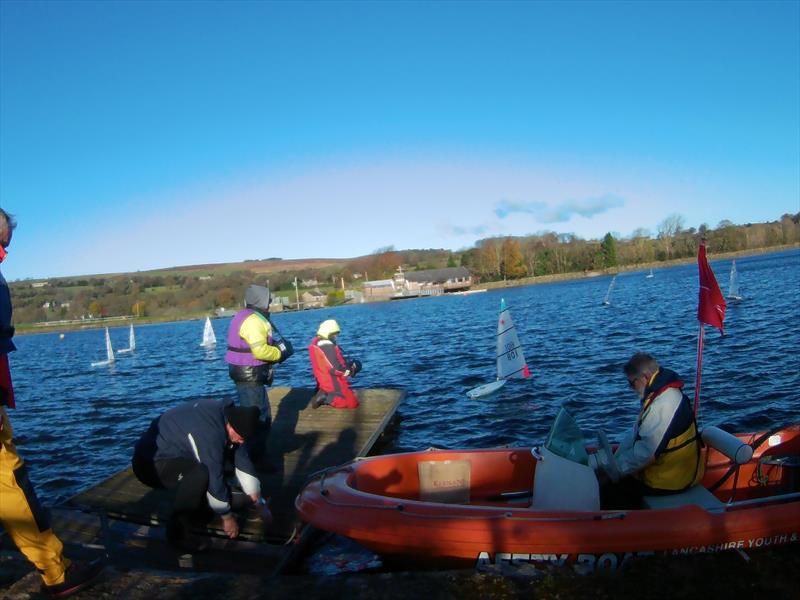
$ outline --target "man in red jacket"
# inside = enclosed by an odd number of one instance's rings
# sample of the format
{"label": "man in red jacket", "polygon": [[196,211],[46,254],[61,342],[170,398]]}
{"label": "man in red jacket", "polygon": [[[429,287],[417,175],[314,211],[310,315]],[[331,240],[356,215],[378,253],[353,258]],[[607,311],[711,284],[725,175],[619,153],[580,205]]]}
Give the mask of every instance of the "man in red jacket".
{"label": "man in red jacket", "polygon": [[355,376],[361,369],[361,363],[357,360],[346,360],[341,349],[336,342],[340,329],[336,320],[330,319],[323,322],[309,345],[309,354],[313,371],[317,384],[317,390],[311,401],[312,407],[316,408],[323,404],[327,404],[334,408],[355,408],[359,406],[358,400],[350,387],[348,379]]}

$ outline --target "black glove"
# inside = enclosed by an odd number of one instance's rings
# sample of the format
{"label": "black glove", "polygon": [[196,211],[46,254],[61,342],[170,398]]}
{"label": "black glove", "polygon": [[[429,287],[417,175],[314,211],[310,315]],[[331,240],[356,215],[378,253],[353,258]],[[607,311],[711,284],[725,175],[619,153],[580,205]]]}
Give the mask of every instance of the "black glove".
{"label": "black glove", "polygon": [[351,377],[356,375],[357,373],[361,371],[362,367],[362,365],[360,361],[356,360],[352,360],[349,366],[350,375]]}
{"label": "black glove", "polygon": [[281,339],[277,344],[277,346],[281,353],[281,355],[278,362],[281,363],[288,359],[288,358],[294,354],[293,346],[292,346],[291,342],[285,339]]}

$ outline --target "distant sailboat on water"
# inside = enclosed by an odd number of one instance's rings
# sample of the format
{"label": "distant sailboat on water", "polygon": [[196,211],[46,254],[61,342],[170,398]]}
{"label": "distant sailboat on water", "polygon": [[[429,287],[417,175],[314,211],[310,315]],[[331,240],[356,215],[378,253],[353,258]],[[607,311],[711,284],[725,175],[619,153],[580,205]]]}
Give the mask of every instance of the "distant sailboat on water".
{"label": "distant sailboat on water", "polygon": [[617,275],[614,275],[610,283],[603,301],[603,305],[610,305],[610,299],[612,290],[615,284],[616,276]]}
{"label": "distant sailboat on water", "polygon": [[646,278],[653,278],[654,276],[652,268],[651,268],[646,276]]}
{"label": "distant sailboat on water", "polygon": [[491,395],[503,387],[509,378],[528,378],[530,374],[514,325],[504,299],[501,299],[500,312],[498,320],[496,342],[496,356],[497,380],[477,387],[468,391],[467,396],[472,399],[480,398]]}
{"label": "distant sailboat on water", "polygon": [[739,287],[738,276],[735,260],[733,260],[731,266],[729,282],[729,290],[726,298],[738,301],[743,299],[740,293]]}
{"label": "distant sailboat on water", "polygon": [[129,347],[127,348],[121,349],[117,351],[117,354],[131,352],[136,349],[135,335],[133,325],[131,322],[129,332]]}
{"label": "distant sailboat on water", "polygon": [[107,359],[103,361],[100,361],[91,363],[91,366],[101,366],[105,365],[112,364],[115,360],[114,352],[112,346],[109,331],[107,327],[105,329],[105,343],[106,347]]}
{"label": "distant sailboat on water", "polygon": [[202,341],[201,344],[202,347],[210,347],[216,345],[216,339],[214,331],[209,317],[207,317],[205,322]]}

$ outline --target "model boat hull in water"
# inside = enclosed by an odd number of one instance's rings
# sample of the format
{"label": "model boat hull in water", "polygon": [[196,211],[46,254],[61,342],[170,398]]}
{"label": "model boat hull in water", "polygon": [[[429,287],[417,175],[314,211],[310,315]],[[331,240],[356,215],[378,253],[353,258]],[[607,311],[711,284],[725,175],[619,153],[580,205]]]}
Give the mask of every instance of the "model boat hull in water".
{"label": "model boat hull in water", "polygon": [[[753,445],[751,458],[736,469],[733,461],[713,447],[703,451],[707,469],[702,484],[660,506],[626,511],[599,510],[599,500],[591,499],[582,507],[582,485],[597,486],[593,470],[586,464],[560,465],[566,460],[551,453],[543,459],[546,449],[516,448],[469,450],[431,450],[367,458],[329,470],[309,482],[295,500],[299,515],[315,527],[344,535],[385,556],[442,565],[518,562],[549,562],[573,564],[578,571],[618,567],[635,554],[684,554],[735,549],[747,550],[799,541],[800,529],[800,424],[767,434],[737,434],[739,441]],[[541,483],[548,463],[562,481]],[[584,445],[590,463],[601,453]]]}
{"label": "model boat hull in water", "polygon": [[476,399],[488,396],[495,393],[504,386],[507,380],[502,379],[479,386],[468,391],[467,396],[472,399]]}

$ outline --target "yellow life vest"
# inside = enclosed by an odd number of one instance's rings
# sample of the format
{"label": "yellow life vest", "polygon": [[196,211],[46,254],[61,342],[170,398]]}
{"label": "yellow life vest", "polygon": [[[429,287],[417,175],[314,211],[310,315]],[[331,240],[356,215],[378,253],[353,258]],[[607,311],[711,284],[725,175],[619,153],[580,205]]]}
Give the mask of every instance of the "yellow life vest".
{"label": "yellow life vest", "polygon": [[670,384],[649,395],[643,404],[640,414],[640,424],[644,419],[649,408],[656,398],[670,388],[675,388],[683,397],[670,426],[666,433],[666,444],[661,443],[656,451],[655,458],[641,473],[641,478],[644,484],[653,489],[671,491],[678,491],[686,489],[698,483],[703,477],[705,467],[695,420],[689,399],[676,384]]}

